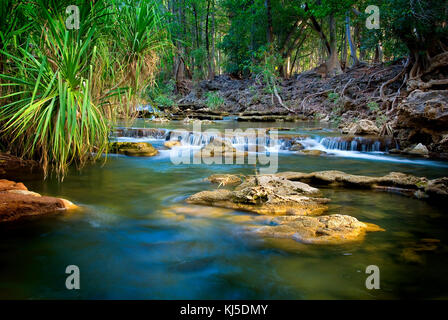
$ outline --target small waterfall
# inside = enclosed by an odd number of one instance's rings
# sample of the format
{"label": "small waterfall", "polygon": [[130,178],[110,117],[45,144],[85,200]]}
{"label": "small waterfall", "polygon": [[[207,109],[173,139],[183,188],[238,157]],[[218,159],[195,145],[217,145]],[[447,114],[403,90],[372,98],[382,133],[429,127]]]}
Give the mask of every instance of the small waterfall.
{"label": "small waterfall", "polygon": [[159,139],[165,139],[169,131],[165,129],[151,128],[133,128],[119,127],[121,128],[116,128],[115,133],[116,137],[142,138]]}
{"label": "small waterfall", "polygon": [[325,137],[320,140],[320,144],[326,149],[331,150],[354,151],[363,152],[386,152],[390,149],[395,147],[393,143],[392,139],[386,138],[352,137]]}
{"label": "small waterfall", "polygon": [[268,150],[297,151],[292,148],[300,144],[305,149],[316,149],[324,151],[378,152],[387,152],[389,149],[396,148],[392,139],[388,138],[372,137],[355,137],[351,136],[333,137],[309,136],[279,135],[278,138],[272,139],[269,134],[264,135],[250,134],[242,132],[236,132],[231,135],[227,135],[217,132],[201,132],[181,130],[173,130],[154,128],[132,128],[120,127],[115,130],[115,136],[119,138],[152,139],[171,141],[180,141],[183,146],[198,147],[204,146],[216,138],[227,140],[236,148],[240,150],[256,150],[255,146],[260,146],[259,150]]}

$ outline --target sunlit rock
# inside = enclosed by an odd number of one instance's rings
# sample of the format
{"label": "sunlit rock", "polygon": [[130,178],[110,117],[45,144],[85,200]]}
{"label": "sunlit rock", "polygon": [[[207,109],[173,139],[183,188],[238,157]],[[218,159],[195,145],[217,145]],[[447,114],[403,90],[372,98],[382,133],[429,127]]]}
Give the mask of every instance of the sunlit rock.
{"label": "sunlit rock", "polygon": [[378,135],[380,132],[379,128],[377,127],[373,121],[364,119],[357,122],[350,123],[344,126],[341,131],[343,134],[356,135]]}
{"label": "sunlit rock", "polygon": [[340,244],[349,242],[362,241],[367,232],[385,231],[377,225],[360,222],[355,218],[350,216],[337,214],[335,215],[315,217],[303,216],[284,216],[272,218],[268,226],[254,227],[254,232],[262,237],[273,238],[283,238],[296,240],[302,243],[313,244]]}
{"label": "sunlit rock", "polygon": [[230,185],[237,185],[242,183],[242,180],[240,176],[230,174],[215,174],[205,179],[209,182],[225,186]]}
{"label": "sunlit rock", "polygon": [[68,200],[53,197],[41,196],[40,194],[30,191],[22,184],[7,180],[0,180],[0,222],[11,221],[27,216],[34,216],[57,212],[63,210],[74,209],[78,207]]}
{"label": "sunlit rock", "polygon": [[180,141],[176,140],[169,140],[171,141],[166,141],[163,145],[169,149],[173,149],[171,148],[177,147],[182,145]]}

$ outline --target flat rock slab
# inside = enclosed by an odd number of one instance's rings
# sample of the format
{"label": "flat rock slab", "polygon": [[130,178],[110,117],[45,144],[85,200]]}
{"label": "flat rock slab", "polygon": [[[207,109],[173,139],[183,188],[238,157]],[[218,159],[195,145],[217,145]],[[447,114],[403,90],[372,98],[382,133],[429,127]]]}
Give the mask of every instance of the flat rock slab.
{"label": "flat rock slab", "polygon": [[59,198],[43,196],[37,193],[30,191],[22,184],[7,180],[0,180],[0,222],[13,221],[26,216],[34,216],[57,212],[62,210],[73,209],[77,208],[77,206],[67,200]]}
{"label": "flat rock slab", "polygon": [[355,218],[350,216],[337,214],[333,215],[316,217],[302,216],[284,216],[272,218],[268,226],[257,227],[250,227],[255,233],[263,237],[272,238],[281,238],[292,239],[302,243],[313,244],[341,244],[350,242],[363,241],[366,232],[385,231],[378,226],[373,224],[360,222]]}
{"label": "flat rock slab", "polygon": [[288,172],[278,173],[277,176],[293,181],[299,181],[308,183],[321,185],[323,184],[337,187],[341,186],[344,187],[355,188],[374,189],[386,191],[398,192],[423,199],[430,199],[438,201],[448,199],[448,178],[446,177],[430,180],[424,177],[418,177],[398,172],[392,172],[387,175],[380,177],[374,177],[348,174],[340,171],[322,171],[318,172],[307,173],[299,172]]}

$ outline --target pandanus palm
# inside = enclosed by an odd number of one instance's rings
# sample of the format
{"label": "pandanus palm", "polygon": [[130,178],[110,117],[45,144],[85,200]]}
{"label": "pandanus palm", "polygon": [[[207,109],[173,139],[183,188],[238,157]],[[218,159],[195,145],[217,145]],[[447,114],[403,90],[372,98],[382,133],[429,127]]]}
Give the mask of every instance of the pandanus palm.
{"label": "pandanus palm", "polygon": [[40,159],[47,174],[50,165],[61,178],[64,174],[68,165],[74,162],[82,166],[89,157],[98,158],[106,150],[108,135],[108,126],[101,110],[92,100],[91,87],[90,83],[95,59],[95,36],[96,28],[94,24],[88,25],[81,30],[67,30],[63,16],[51,13],[49,9],[39,6],[42,16],[34,17],[34,27],[24,43],[13,50],[1,52],[9,60],[9,72],[0,75],[3,80],[2,86],[9,87],[8,94],[1,96],[0,120],[2,132],[9,140],[9,148],[26,157]]}

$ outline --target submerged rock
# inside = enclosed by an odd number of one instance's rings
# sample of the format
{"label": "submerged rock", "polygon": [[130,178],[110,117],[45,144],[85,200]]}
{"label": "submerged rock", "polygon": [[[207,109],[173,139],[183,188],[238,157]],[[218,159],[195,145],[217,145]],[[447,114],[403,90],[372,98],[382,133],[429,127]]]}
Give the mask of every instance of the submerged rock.
{"label": "submerged rock", "polygon": [[319,156],[326,155],[327,153],[327,152],[319,150],[303,150],[299,151],[299,154],[309,155],[314,156]]}
{"label": "submerged rock", "polygon": [[420,264],[424,264],[426,260],[425,254],[428,252],[436,251],[440,245],[440,240],[436,239],[422,239],[416,243],[408,244],[407,248],[403,249],[400,258],[405,261],[409,263]]}
{"label": "submerged rock", "polygon": [[283,216],[273,218],[267,226],[255,227],[255,233],[264,237],[277,238],[286,238],[295,240],[303,243],[314,244],[339,244],[363,240],[366,232],[385,231],[378,226],[373,224],[360,222],[356,218],[349,216],[336,214],[334,215],[316,217],[302,216]]}
{"label": "submerged rock", "polygon": [[27,216],[33,216],[57,212],[63,210],[74,209],[78,207],[67,200],[59,198],[43,196],[37,193],[28,190],[24,184],[2,179],[4,180],[0,180],[0,222],[12,221]]}
{"label": "submerged rock", "polygon": [[192,204],[206,205],[246,211],[267,215],[317,215],[322,213],[327,210],[326,204],[330,199],[309,197],[308,195],[319,193],[319,190],[302,183],[295,182],[271,175],[249,177],[233,191],[222,189],[200,192],[189,197],[186,201]]}
{"label": "submerged rock", "polygon": [[342,128],[342,132],[343,134],[356,135],[378,135],[380,132],[379,128],[377,127],[373,121],[364,119],[365,120],[360,120],[359,122],[353,123],[346,125]]}
{"label": "submerged rock", "polygon": [[154,156],[158,154],[158,150],[153,147],[150,143],[136,142],[113,142],[109,144],[109,152],[114,153],[123,154],[128,156],[143,157],[150,157]]}

